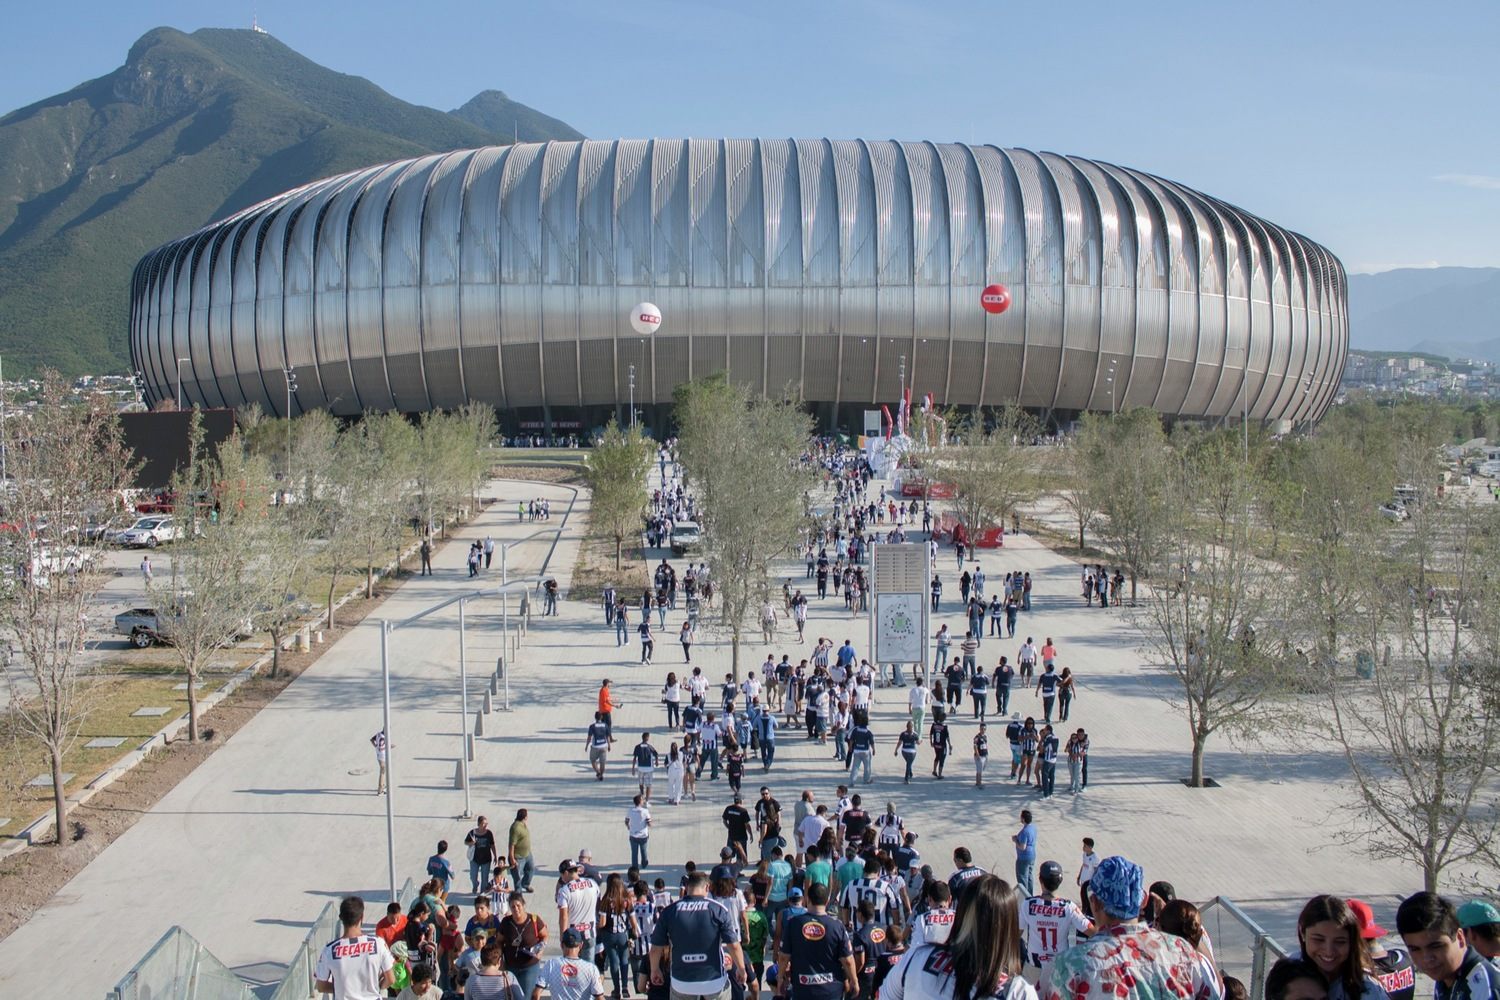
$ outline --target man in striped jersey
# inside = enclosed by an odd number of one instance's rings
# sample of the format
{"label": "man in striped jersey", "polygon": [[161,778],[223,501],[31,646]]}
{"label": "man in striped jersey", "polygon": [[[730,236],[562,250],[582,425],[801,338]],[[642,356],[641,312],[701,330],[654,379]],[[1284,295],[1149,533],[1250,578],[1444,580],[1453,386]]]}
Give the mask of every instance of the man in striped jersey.
{"label": "man in striped jersey", "polygon": [[900,913],[900,900],[887,883],[880,879],[880,863],[872,855],[865,860],[863,877],[846,884],[841,894],[839,904],[845,921],[855,933],[859,932],[863,923],[859,913],[861,901],[869,900],[874,908],[874,918],[879,925],[883,926],[889,923],[894,915]]}

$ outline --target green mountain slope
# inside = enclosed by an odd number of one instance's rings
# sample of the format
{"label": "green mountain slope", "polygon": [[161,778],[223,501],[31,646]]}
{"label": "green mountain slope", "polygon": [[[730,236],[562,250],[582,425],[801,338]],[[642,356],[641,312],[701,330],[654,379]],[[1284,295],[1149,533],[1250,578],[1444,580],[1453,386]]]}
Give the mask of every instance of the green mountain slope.
{"label": "green mountain slope", "polygon": [[512,100],[500,90],[485,90],[451,113],[453,116],[473,124],[492,134],[504,137],[514,135],[524,140],[528,134],[544,134],[557,139],[583,139],[582,135],[565,123]]}
{"label": "green mountain slope", "polygon": [[53,365],[68,373],[126,370],[130,272],[142,253],[159,244],[285,189],[337,172],[421,153],[511,141],[512,124],[521,139],[575,138],[573,129],[515,102],[503,130],[396,99],[362,78],[336,73],[308,60],[267,34],[209,28],[190,35],[161,27],[142,36],[116,71],[0,118],[0,351],[13,373]]}

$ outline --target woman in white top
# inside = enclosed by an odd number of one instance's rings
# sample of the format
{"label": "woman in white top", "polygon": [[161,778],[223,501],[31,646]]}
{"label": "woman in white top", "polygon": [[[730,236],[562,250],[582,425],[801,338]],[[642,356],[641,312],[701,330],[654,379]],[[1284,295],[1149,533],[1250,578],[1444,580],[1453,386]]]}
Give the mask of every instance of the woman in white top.
{"label": "woman in white top", "polygon": [[675,672],[669,672],[662,693],[662,699],[667,711],[667,725],[671,728],[675,729],[681,725],[681,688]]}
{"label": "woman in white top", "polygon": [[1037,1000],[1036,990],[1021,975],[1022,965],[1017,894],[1005,880],[987,873],[968,882],[958,898],[954,922],[946,943],[922,944],[908,950],[881,985],[879,1000]]}
{"label": "woman in white top", "polygon": [[667,768],[669,804],[679,804],[683,793],[684,773],[685,765],[676,742],[670,745]]}

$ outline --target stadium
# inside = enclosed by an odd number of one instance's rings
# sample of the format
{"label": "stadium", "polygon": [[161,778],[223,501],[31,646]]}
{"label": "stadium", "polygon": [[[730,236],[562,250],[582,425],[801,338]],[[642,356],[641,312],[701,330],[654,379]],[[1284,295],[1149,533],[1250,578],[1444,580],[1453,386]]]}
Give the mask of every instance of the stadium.
{"label": "stadium", "polygon": [[[863,411],[898,399],[902,389],[959,409],[1020,403],[1059,424],[1082,412],[1148,406],[1177,419],[1302,423],[1319,418],[1333,400],[1348,351],[1346,273],[1326,248],[1213,197],[1140,171],[1072,156],[950,143],[839,140],[652,140],[541,142],[452,152],[370,167],[295,188],[146,254],[133,274],[130,349],[149,404],[174,399],[209,408],[257,404],[267,412],[428,411],[479,401],[495,405],[507,430],[580,431],[636,406],[648,423],[663,424],[675,385],[717,371],[773,394],[791,389],[827,427],[859,428]],[[655,302],[663,317],[655,334],[636,334],[633,308]]]}

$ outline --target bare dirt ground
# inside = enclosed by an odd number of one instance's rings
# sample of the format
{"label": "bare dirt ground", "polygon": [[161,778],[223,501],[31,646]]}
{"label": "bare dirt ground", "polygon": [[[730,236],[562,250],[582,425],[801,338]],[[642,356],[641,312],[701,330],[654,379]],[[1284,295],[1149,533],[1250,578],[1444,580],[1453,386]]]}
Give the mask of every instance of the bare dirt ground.
{"label": "bare dirt ground", "polygon": [[259,673],[201,718],[205,739],[192,745],[184,737],[157,752],[70,814],[64,843],[40,845],[16,853],[0,862],[0,897],[8,904],[0,910],[0,941],[24,923],[84,867],[283,690],[337,640],[366,617],[401,583],[399,579],[377,584],[375,599],[353,599],[337,613],[338,627],[325,635],[325,642],[308,653],[282,651],[280,675],[273,679]]}

